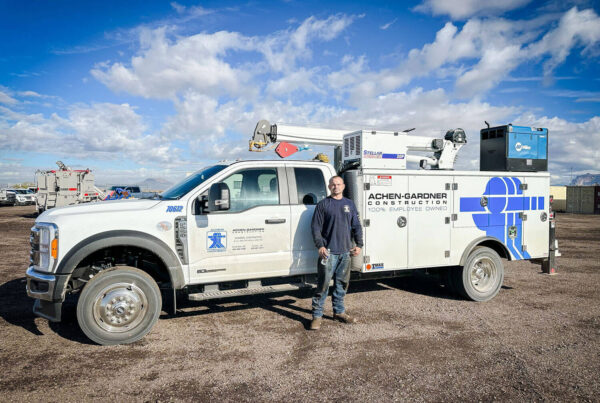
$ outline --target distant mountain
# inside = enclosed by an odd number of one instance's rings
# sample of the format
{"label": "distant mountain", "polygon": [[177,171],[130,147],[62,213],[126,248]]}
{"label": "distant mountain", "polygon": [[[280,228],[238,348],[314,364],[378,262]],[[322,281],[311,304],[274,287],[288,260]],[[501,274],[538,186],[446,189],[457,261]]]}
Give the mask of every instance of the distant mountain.
{"label": "distant mountain", "polygon": [[589,174],[580,175],[574,178],[571,183],[570,185],[573,186],[581,186],[596,185],[600,185],[600,175],[596,174],[596,175],[587,173]]}
{"label": "distant mountain", "polygon": [[164,179],[148,178],[138,184],[142,190],[147,191],[163,191],[173,185],[173,183]]}

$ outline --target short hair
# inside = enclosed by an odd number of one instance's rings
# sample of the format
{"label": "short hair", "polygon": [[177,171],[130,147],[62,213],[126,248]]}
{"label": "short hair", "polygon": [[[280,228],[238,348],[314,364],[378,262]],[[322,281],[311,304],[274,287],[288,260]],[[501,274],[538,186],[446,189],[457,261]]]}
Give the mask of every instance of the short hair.
{"label": "short hair", "polygon": [[343,183],[345,183],[343,178],[341,176],[337,175],[334,176],[332,176],[329,180],[330,185],[331,184],[333,180],[333,179],[337,178],[341,179]]}

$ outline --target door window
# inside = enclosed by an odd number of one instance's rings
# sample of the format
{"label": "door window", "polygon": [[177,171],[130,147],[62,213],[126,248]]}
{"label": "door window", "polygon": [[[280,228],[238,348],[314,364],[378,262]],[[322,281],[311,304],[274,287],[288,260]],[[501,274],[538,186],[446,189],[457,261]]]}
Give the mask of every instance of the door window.
{"label": "door window", "polygon": [[312,168],[294,168],[298,198],[298,204],[313,205],[324,199],[327,195],[327,191],[322,171],[320,169]]}
{"label": "door window", "polygon": [[258,169],[247,169],[234,173],[222,181],[228,185],[230,192],[230,207],[229,212],[237,212],[249,209],[253,207],[265,205],[275,205],[279,204],[279,187],[276,168],[270,169],[256,168]]}

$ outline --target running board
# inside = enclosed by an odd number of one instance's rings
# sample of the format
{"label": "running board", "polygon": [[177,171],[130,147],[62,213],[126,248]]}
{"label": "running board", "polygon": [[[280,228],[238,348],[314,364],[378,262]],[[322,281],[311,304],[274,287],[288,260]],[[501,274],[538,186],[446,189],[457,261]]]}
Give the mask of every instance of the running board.
{"label": "running board", "polygon": [[212,299],[234,297],[269,293],[297,291],[299,290],[313,288],[313,285],[305,283],[297,283],[293,284],[284,284],[265,286],[261,286],[238,289],[224,290],[208,290],[202,293],[188,294],[188,299],[192,301],[203,301]]}

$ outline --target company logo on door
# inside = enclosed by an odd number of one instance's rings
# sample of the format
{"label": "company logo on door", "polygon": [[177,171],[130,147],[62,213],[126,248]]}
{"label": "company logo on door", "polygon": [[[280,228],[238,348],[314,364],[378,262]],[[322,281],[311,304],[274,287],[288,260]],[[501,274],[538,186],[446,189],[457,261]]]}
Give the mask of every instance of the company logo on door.
{"label": "company logo on door", "polygon": [[207,250],[210,252],[223,252],[227,250],[227,232],[223,230],[213,230],[207,232]]}

